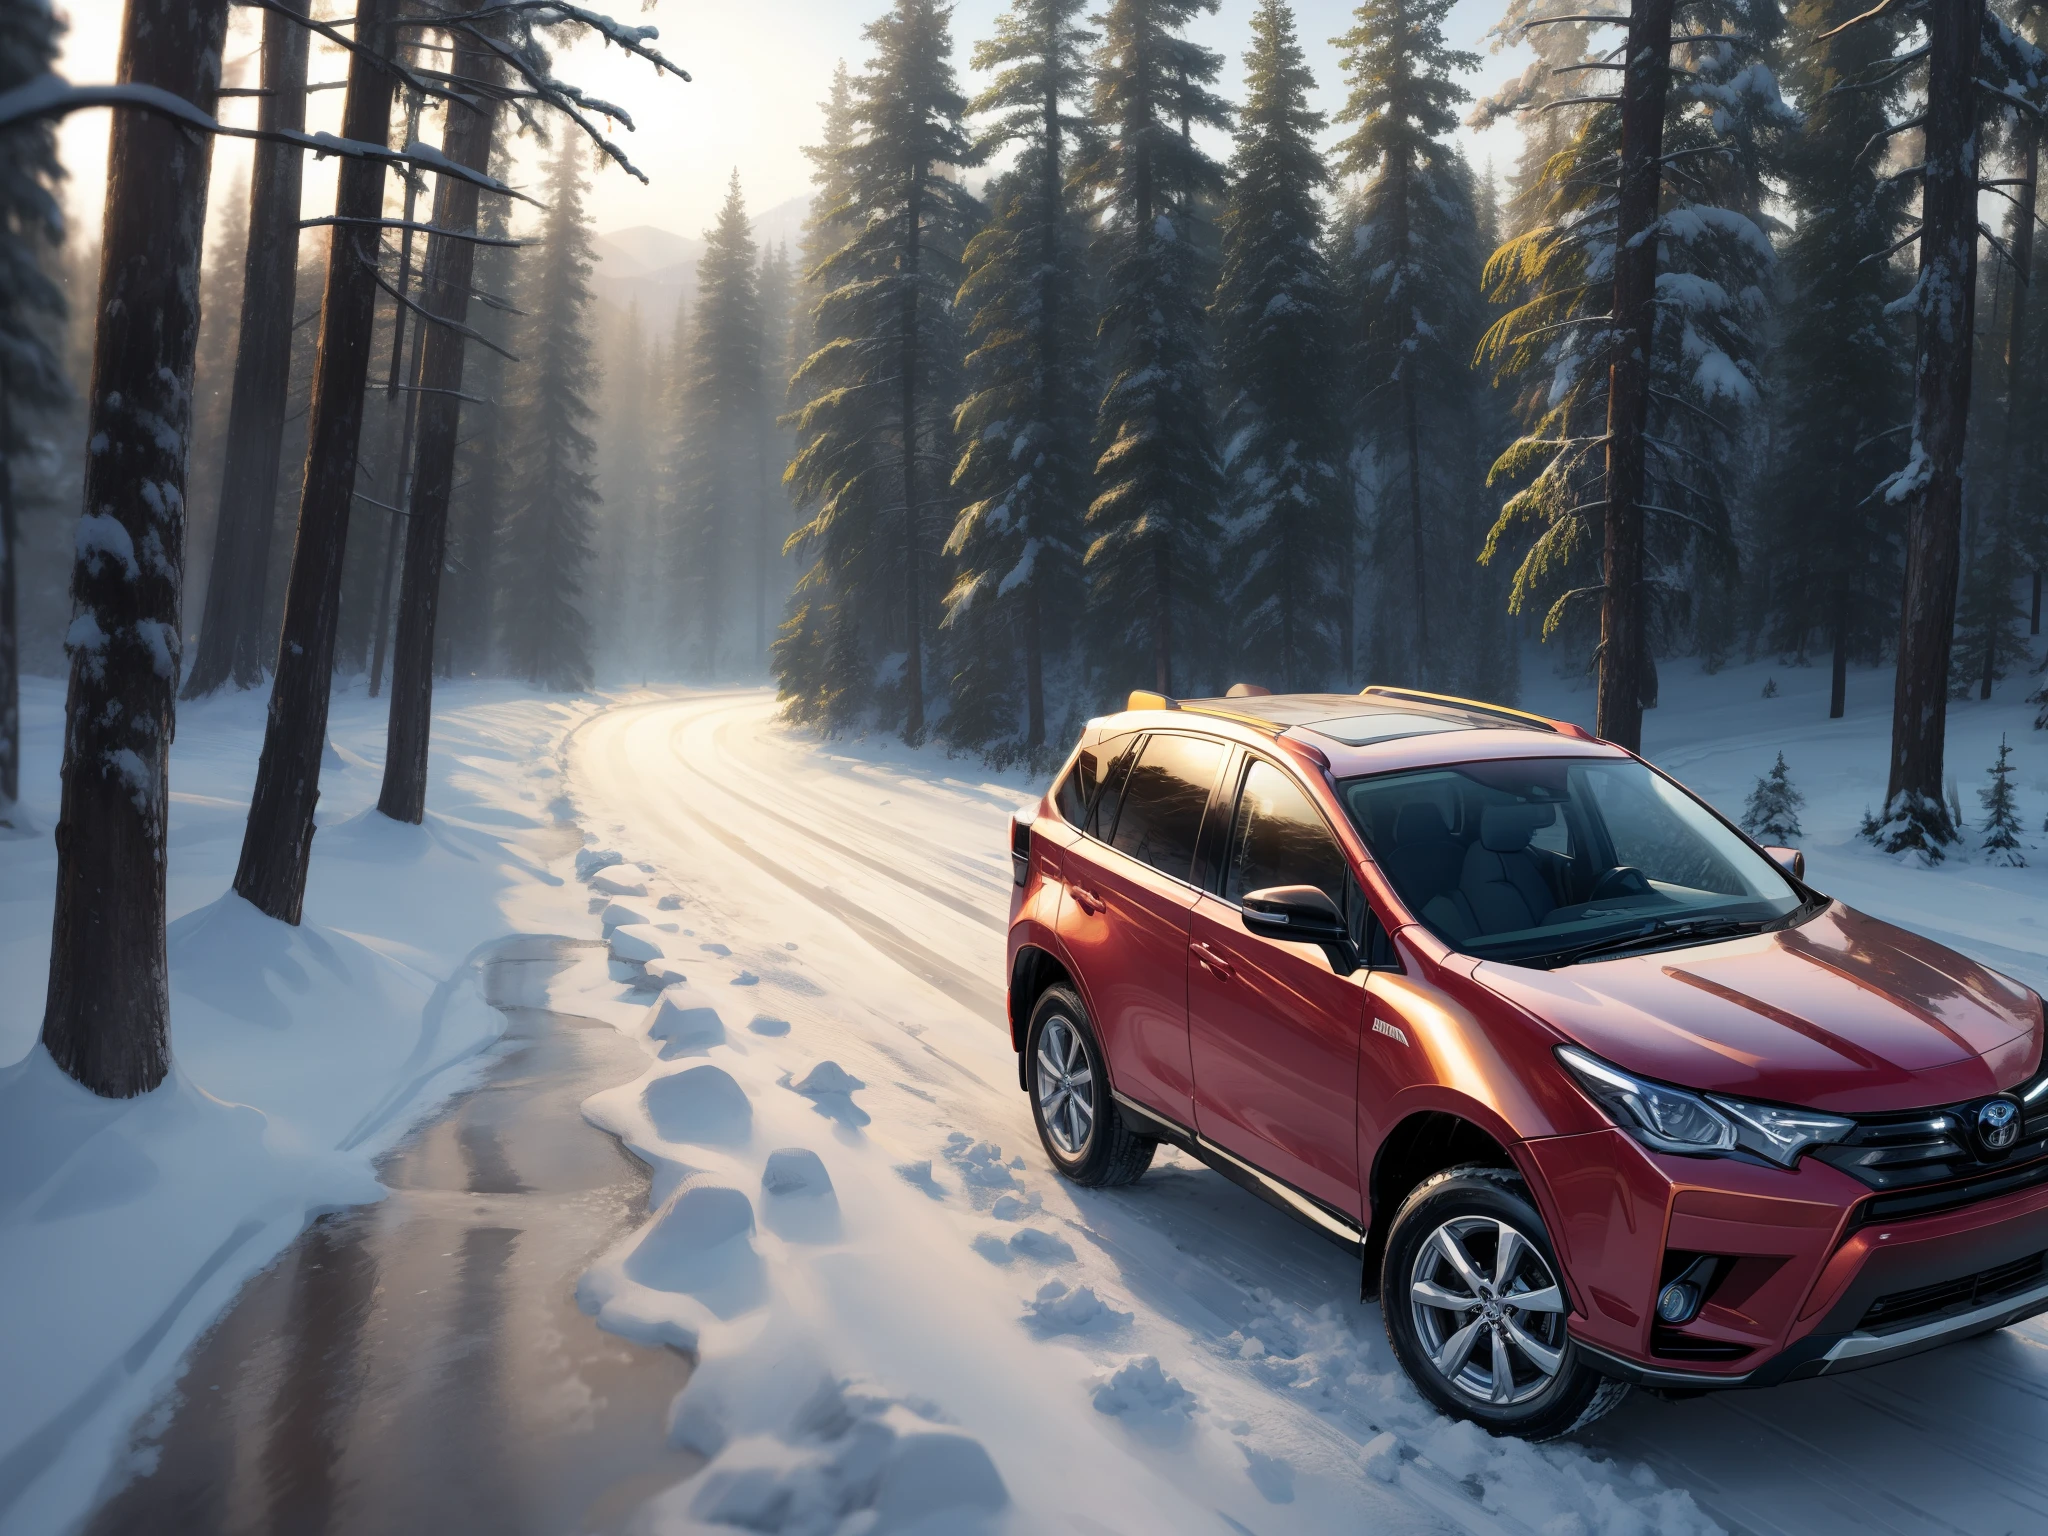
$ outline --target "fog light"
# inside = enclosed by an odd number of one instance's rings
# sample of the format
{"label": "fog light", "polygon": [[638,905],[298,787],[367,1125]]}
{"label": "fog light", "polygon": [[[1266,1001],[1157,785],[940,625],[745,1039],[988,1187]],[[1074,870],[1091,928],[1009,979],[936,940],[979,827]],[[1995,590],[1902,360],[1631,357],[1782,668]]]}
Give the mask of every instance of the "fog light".
{"label": "fog light", "polygon": [[1692,1321],[1701,1306],[1702,1294],[1699,1287],[1685,1280],[1676,1280],[1663,1287],[1658,1296],[1656,1306],[1659,1319],[1667,1324],[1680,1325]]}

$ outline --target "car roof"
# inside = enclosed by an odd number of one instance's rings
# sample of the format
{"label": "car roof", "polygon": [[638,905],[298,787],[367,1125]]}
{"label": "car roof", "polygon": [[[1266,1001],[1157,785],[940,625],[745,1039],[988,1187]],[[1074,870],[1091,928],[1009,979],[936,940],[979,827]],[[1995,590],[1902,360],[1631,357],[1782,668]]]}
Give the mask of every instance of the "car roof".
{"label": "car roof", "polygon": [[1625,753],[1573,724],[1490,703],[1388,686],[1371,686],[1359,694],[1315,693],[1272,694],[1240,685],[1225,697],[1177,700],[1155,693],[1133,692],[1126,713],[1097,723],[1108,733],[1195,725],[1192,715],[1300,746],[1326,762],[1335,778],[1456,762],[1538,756],[1621,756]]}

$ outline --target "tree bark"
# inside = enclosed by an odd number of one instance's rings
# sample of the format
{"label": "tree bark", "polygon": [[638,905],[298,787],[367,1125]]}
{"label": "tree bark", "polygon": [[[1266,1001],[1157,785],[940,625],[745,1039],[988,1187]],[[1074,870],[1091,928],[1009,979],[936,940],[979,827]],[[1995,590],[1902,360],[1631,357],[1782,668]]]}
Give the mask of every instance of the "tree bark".
{"label": "tree bark", "polygon": [[1674,0],[1632,0],[1622,95],[1613,321],[1619,333],[1609,374],[1601,623],[1597,709],[1598,735],[1631,751],[1640,749],[1643,710],[1648,693],[1643,511],[1652,354],[1654,345],[1657,242],[1646,235],[1658,217],[1661,185],[1661,151],[1669,72]]}
{"label": "tree bark", "polygon": [[[412,387],[401,397],[394,386],[390,393],[395,405],[398,441],[395,450],[387,443],[386,461],[392,465],[390,492],[392,511],[385,513],[387,530],[384,561],[376,610],[372,659],[367,692],[372,699],[380,695],[390,629],[391,595],[399,564],[399,552],[408,535],[412,492],[417,483],[413,470],[414,441],[421,399],[419,387],[422,383],[424,324],[414,330],[405,382]],[[403,295],[407,290],[403,267],[398,286]],[[430,246],[428,259],[430,267],[436,253]],[[429,274],[423,274],[422,292],[430,280]],[[401,320],[405,312],[402,302],[399,306]]]}
{"label": "tree bark", "polygon": [[[432,711],[435,638],[453,484],[465,356],[465,338],[452,329],[422,322],[424,350],[417,372],[418,455],[414,465],[393,670],[386,762],[378,809],[394,820],[418,824],[424,816]],[[479,171],[488,170],[496,108],[490,89],[498,80],[493,55],[467,33],[460,33],[452,67],[458,79],[485,83],[473,94],[479,108],[450,101],[442,151],[454,162]],[[466,322],[475,248],[469,241],[434,235],[426,259],[425,309],[460,323]],[[477,224],[478,188],[451,176],[437,182],[433,223],[444,230],[473,231]]]}
{"label": "tree bark", "polygon": [[1957,836],[1942,794],[1947,696],[1957,594],[1963,495],[1963,461],[1971,386],[1978,215],[1976,93],[1972,77],[1983,28],[1983,0],[1949,0],[1927,11],[1930,54],[1917,311],[1918,329],[1912,452],[1905,475],[1918,477],[1908,521],[1889,780],[1882,838],[1889,851],[1919,848],[1934,858]]}
{"label": "tree bark", "polygon": [[12,811],[19,798],[20,732],[19,725],[19,658],[16,557],[18,533],[13,487],[11,403],[4,382],[0,377],[0,827],[13,825]]}
{"label": "tree bark", "polygon": [[[298,252],[303,150],[261,140],[255,145],[250,188],[249,235],[217,528],[199,637],[181,696],[193,700],[231,684],[239,689],[259,686],[274,655],[274,639],[265,628],[266,587],[286,412]],[[304,130],[309,29],[272,10],[265,15],[262,63],[261,129]],[[299,15],[305,14],[309,0],[280,0]]]}
{"label": "tree bark", "polygon": [[[42,1042],[61,1069],[102,1097],[130,1097],[156,1088],[169,1069],[165,902],[168,760],[174,728],[180,642],[185,475],[199,309],[198,289],[212,144],[206,135],[125,110],[112,123],[91,387],[83,512],[77,531],[60,821],[56,897]],[[216,109],[227,0],[128,0],[116,78],[159,87],[211,115]]]}
{"label": "tree bark", "polygon": [[[343,222],[333,229],[308,430],[308,451],[279,652],[254,794],[234,886],[235,891],[274,918],[296,925],[301,917],[326,727],[342,573],[369,366],[380,242],[377,229]],[[389,57],[395,0],[359,0],[355,36],[363,51],[352,54],[343,124],[344,137],[382,144],[388,137],[395,76],[382,61]],[[349,159],[338,170],[336,213],[342,219],[374,220],[382,215],[384,168],[379,162]]]}
{"label": "tree bark", "polygon": [[[1415,654],[1418,664],[1416,682],[1426,684],[1433,671],[1428,624],[1427,571],[1418,411],[1412,374],[1414,354],[1408,353],[1398,363],[1400,398],[1404,432],[1408,488],[1411,555],[1415,588]],[[1405,149],[1391,155],[1390,176],[1395,222],[1394,239],[1400,262],[1408,261],[1410,237],[1409,202],[1409,163]]]}
{"label": "tree bark", "polygon": [[915,469],[917,446],[916,391],[918,356],[918,293],[925,166],[913,165],[906,211],[906,241],[901,270],[904,279],[902,333],[900,348],[905,560],[906,642],[905,688],[907,696],[905,742],[914,745],[923,739],[924,721],[919,548]]}

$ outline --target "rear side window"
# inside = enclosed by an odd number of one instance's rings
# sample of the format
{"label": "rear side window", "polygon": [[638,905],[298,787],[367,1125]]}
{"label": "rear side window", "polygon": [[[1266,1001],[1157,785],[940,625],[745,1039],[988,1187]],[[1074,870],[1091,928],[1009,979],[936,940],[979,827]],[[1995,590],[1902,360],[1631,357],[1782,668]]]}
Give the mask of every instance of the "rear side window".
{"label": "rear side window", "polygon": [[1107,839],[1117,822],[1124,787],[1142,739],[1132,736],[1105,743],[1097,749],[1106,762],[1096,799],[1083,830],[1097,837]]}
{"label": "rear side window", "polygon": [[1085,829],[1087,816],[1099,786],[1099,762],[1097,750],[1091,748],[1082,751],[1055,791],[1054,799],[1060,815],[1068,824],[1078,829]]}
{"label": "rear side window", "polygon": [[1346,908],[1349,878],[1345,860],[1325,822],[1299,786],[1272,764],[1255,759],[1247,772],[1237,804],[1226,867],[1224,897],[1238,904],[1248,892],[1276,886],[1307,885],[1322,890],[1341,911]]}
{"label": "rear side window", "polygon": [[1111,842],[1115,848],[1178,880],[1191,877],[1197,841],[1211,793],[1227,752],[1223,742],[1176,735],[1149,736],[1124,788]]}

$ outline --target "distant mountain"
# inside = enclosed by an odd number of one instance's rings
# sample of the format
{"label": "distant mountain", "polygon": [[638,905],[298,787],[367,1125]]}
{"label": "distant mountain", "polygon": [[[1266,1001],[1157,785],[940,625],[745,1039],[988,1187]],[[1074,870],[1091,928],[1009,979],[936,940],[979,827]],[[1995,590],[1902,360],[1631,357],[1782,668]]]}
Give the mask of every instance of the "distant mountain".
{"label": "distant mountain", "polygon": [[[622,310],[637,302],[645,330],[664,337],[672,330],[678,299],[694,303],[697,289],[696,268],[706,246],[702,236],[684,236],[652,225],[641,225],[597,236],[592,242],[596,262],[591,286],[599,299]],[[764,246],[786,241],[794,258],[809,204],[808,197],[795,197],[764,211],[752,220],[755,239]]]}

